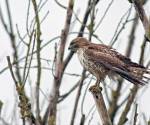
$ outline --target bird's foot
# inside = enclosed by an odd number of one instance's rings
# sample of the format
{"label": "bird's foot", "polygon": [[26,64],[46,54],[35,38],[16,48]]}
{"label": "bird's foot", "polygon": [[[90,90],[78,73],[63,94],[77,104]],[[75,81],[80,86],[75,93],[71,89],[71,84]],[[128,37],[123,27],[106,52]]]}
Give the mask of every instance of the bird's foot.
{"label": "bird's foot", "polygon": [[95,86],[98,86],[96,87],[100,89],[101,92],[102,90],[102,88],[99,83],[97,84],[96,82]]}
{"label": "bird's foot", "polygon": [[100,85],[94,84],[96,85],[91,86],[89,89],[90,92],[95,92],[93,93],[97,92],[101,92],[102,91],[102,87],[98,86]]}

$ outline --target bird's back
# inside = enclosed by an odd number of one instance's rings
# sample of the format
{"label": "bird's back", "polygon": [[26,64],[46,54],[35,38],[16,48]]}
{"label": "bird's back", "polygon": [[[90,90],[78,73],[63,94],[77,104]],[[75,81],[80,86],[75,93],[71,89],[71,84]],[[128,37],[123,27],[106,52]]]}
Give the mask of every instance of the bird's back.
{"label": "bird's back", "polygon": [[91,43],[83,49],[82,47],[78,53],[79,59],[82,65],[89,71],[94,75],[97,77],[100,77],[104,79],[106,75],[108,75],[110,71],[118,74],[129,81],[135,84],[139,84],[143,85],[148,82],[150,76],[150,72],[143,66],[134,62],[131,61],[128,57],[124,56],[116,51],[112,48],[108,46],[100,44],[97,44]]}

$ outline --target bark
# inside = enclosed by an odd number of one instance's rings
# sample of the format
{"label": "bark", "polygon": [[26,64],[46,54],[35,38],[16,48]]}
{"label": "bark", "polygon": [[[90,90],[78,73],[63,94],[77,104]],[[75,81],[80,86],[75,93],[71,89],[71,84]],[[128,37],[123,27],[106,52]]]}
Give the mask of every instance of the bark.
{"label": "bark", "polygon": [[102,88],[98,88],[97,86],[91,86],[89,90],[90,90],[92,94],[95,101],[98,112],[101,119],[102,125],[112,125],[110,118],[107,111],[106,106],[104,101],[103,96],[101,92]]}
{"label": "bark", "polygon": [[150,41],[150,23],[144,9],[141,1],[139,0],[132,0],[132,2],[134,5],[136,11],[139,16],[140,19],[143,25],[145,31],[145,35],[148,41]]}
{"label": "bark", "polygon": [[61,35],[60,46],[58,52],[58,54],[56,60],[56,67],[54,79],[53,84],[53,88],[50,98],[50,103],[49,101],[50,105],[48,106],[50,106],[48,110],[49,110],[49,117],[48,124],[51,125],[56,125],[56,118],[57,108],[57,104],[59,96],[59,90],[61,83],[63,75],[64,70],[63,69],[63,65],[64,67],[63,62],[64,52],[67,39],[67,38],[69,31],[72,15],[74,3],[74,0],[69,0],[69,4],[68,5],[66,19],[64,29],[62,31]]}

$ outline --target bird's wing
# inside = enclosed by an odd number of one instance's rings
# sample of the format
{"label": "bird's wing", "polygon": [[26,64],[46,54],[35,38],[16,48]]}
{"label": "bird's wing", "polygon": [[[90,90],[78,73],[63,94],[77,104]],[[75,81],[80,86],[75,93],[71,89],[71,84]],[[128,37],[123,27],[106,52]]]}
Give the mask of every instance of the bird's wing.
{"label": "bird's wing", "polygon": [[88,49],[96,51],[95,50],[98,52],[100,52],[113,56],[111,57],[116,57],[121,61],[130,66],[136,67],[145,68],[145,67],[139,64],[132,62],[131,59],[117,52],[116,50],[109,46],[102,44],[97,44],[91,43],[88,47]]}
{"label": "bird's wing", "polygon": [[103,51],[99,51],[92,49],[88,49],[85,51],[85,55],[88,59],[89,60],[93,62],[97,65],[103,65],[105,68],[117,73],[118,74],[129,81],[135,84],[137,84],[137,83],[142,85],[146,83],[145,81],[140,78],[138,78],[132,74],[128,68],[127,69],[128,65],[122,60],[127,60],[122,56],[121,58],[117,55],[108,50]]}
{"label": "bird's wing", "polygon": [[127,57],[122,55],[116,51],[116,50],[109,46],[102,44],[95,44],[93,43],[89,45],[88,48],[88,49],[93,50],[97,50],[95,51],[100,52],[111,55],[111,56],[115,56],[119,59],[124,62],[129,63],[131,62],[130,58]]}

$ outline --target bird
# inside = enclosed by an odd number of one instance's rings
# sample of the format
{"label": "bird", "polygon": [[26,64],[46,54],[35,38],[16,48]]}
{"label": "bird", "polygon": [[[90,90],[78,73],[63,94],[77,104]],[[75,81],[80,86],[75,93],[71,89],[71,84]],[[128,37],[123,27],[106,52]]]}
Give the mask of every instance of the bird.
{"label": "bird", "polygon": [[142,65],[131,61],[131,59],[121,54],[111,47],[103,44],[99,44],[93,43],[85,38],[83,37],[77,37],[71,41],[69,47],[67,48],[73,52],[73,53],[77,53],[78,57],[79,60],[82,66],[93,75],[96,77],[96,81],[95,85],[98,86],[100,85],[100,82],[104,81],[106,77],[106,76],[113,77],[113,76],[118,74],[119,75],[130,82],[136,85],[143,85],[147,84],[150,79],[150,69],[147,68]]}

